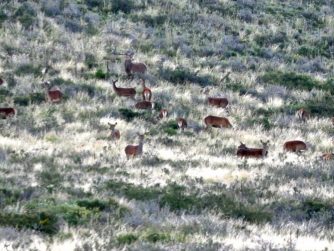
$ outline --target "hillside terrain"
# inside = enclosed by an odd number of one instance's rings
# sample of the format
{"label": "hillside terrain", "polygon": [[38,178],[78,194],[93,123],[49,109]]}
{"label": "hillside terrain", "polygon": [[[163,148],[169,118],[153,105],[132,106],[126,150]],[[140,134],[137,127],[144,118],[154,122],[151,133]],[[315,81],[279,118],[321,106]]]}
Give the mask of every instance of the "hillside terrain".
{"label": "hillside terrain", "polygon": [[[328,161],[320,157],[334,151],[334,0],[329,0],[104,0],[13,0],[2,0],[0,4],[0,83],[0,108],[15,108],[15,115],[0,119],[0,250],[76,250],[167,250],[334,250],[334,155],[329,155]],[[235,154],[241,142],[252,148],[262,148],[262,141],[269,142],[268,154],[262,158],[240,158]],[[133,53],[133,62],[143,62],[148,72],[128,78],[123,65],[129,53]],[[152,93],[153,109],[144,110],[134,107],[142,98],[141,76]],[[206,128],[204,118],[209,115],[227,117],[232,128]],[[283,151],[283,144],[292,139],[306,142],[307,150],[297,153]],[[144,134],[142,155],[127,159],[125,152],[126,145],[137,145],[140,140],[139,134]],[[112,85],[115,80],[118,87],[133,87],[137,91],[134,98],[117,96]],[[45,80],[63,95],[55,104],[46,98]],[[227,109],[208,105],[208,97],[225,97],[228,101]],[[117,123],[121,139],[111,138],[109,124]],[[298,118],[295,113],[302,108],[311,115],[304,120]],[[180,117],[186,119],[188,127],[181,131],[176,120]],[[167,118],[159,118],[160,109],[168,110]]]}

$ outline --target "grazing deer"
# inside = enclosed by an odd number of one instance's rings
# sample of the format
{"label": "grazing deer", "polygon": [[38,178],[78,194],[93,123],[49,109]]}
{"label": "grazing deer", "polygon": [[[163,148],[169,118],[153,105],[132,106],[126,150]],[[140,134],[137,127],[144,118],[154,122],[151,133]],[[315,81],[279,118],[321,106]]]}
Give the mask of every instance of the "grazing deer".
{"label": "grazing deer", "polygon": [[132,62],[133,58],[133,53],[127,53],[126,56],[125,63],[124,61],[125,71],[126,73],[129,78],[132,77],[133,79],[133,73],[136,73],[145,74],[145,73],[147,70],[147,66],[143,63],[136,63]]}
{"label": "grazing deer", "polygon": [[262,158],[267,156],[268,152],[269,144],[269,139],[267,142],[263,142],[261,139],[262,148],[249,148],[244,144],[241,142],[240,141],[241,145],[238,148],[237,152],[237,156],[240,157],[247,157]]}
{"label": "grazing deer", "polygon": [[141,84],[143,89],[142,94],[143,100],[146,101],[151,101],[152,93],[150,89],[145,86],[145,80],[143,79],[141,79]]}
{"label": "grazing deer", "polygon": [[139,138],[139,144],[137,145],[129,145],[125,147],[125,152],[128,160],[130,156],[134,157],[142,154],[143,150],[143,146],[144,136],[146,134],[139,134],[138,132]]}
{"label": "grazing deer", "polygon": [[188,126],[187,121],[183,118],[178,118],[177,121],[178,126],[181,131],[183,132],[185,128],[189,127]]}
{"label": "grazing deer", "polygon": [[322,157],[320,157],[324,160],[330,160],[334,159],[334,153],[323,153]]}
{"label": "grazing deer", "polygon": [[207,130],[209,126],[221,128],[228,128],[232,127],[232,126],[228,119],[224,117],[219,117],[210,115],[206,117],[205,116],[204,122],[206,126],[206,128]]}
{"label": "grazing deer", "polygon": [[165,109],[161,109],[159,114],[159,118],[162,119],[167,118],[168,114],[168,111]]}
{"label": "grazing deer", "polygon": [[136,95],[136,91],[135,88],[121,88],[116,86],[116,82],[119,80],[112,80],[113,89],[118,96],[130,97],[134,99],[135,95]]}
{"label": "grazing deer", "polygon": [[0,118],[5,119],[9,117],[15,116],[16,112],[14,108],[0,108]]}
{"label": "grazing deer", "polygon": [[59,87],[55,86],[51,86],[50,82],[48,81],[43,82],[43,84],[45,88],[45,92],[46,100],[47,100],[53,103],[58,103],[60,102],[63,95]]}
{"label": "grazing deer", "polygon": [[307,149],[307,148],[306,144],[302,141],[296,140],[292,141],[288,141],[284,143],[283,148],[285,151],[296,152],[300,152]]}
{"label": "grazing deer", "polygon": [[310,117],[310,113],[308,112],[303,108],[299,109],[296,113],[296,115],[300,121],[305,122],[307,118],[308,120]]}
{"label": "grazing deer", "polygon": [[213,106],[224,108],[226,108],[228,104],[228,102],[227,98],[212,97],[208,97],[208,103]]}
{"label": "grazing deer", "polygon": [[117,125],[117,122],[113,124],[112,123],[108,123],[109,127],[109,128],[111,131],[110,135],[109,137],[113,140],[119,140],[120,138],[120,131],[116,129],[115,128],[116,124]]}
{"label": "grazing deer", "polygon": [[154,109],[154,105],[155,106],[153,102],[147,101],[143,100],[145,101],[140,101],[136,103],[135,108],[140,109]]}

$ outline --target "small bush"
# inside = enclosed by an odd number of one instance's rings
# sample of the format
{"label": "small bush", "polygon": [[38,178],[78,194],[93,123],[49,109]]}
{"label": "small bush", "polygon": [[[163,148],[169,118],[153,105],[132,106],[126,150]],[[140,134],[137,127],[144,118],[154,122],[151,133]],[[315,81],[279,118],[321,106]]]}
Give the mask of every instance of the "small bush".
{"label": "small bush", "polygon": [[177,133],[178,125],[176,121],[170,121],[163,123],[161,126],[161,130],[167,134],[171,136],[176,135]]}
{"label": "small bush", "polygon": [[316,80],[306,75],[294,73],[294,72],[271,71],[266,73],[261,77],[260,76],[260,80],[268,84],[277,85],[281,85],[291,89],[299,89],[311,91],[314,88],[319,88],[320,83]]}
{"label": "small bush", "polygon": [[133,119],[142,115],[142,113],[132,111],[131,109],[124,108],[120,108],[119,111],[122,118],[129,122],[133,120]]}
{"label": "small bush", "polygon": [[113,0],[111,4],[111,11],[115,13],[120,12],[126,13],[126,14],[130,13],[135,6],[133,1],[131,0]]}
{"label": "small bush", "polygon": [[98,199],[93,200],[89,200],[85,199],[87,200],[79,200],[76,202],[78,206],[83,207],[90,210],[96,209],[100,211],[101,211],[105,210],[108,206],[108,203],[104,201],[96,200]]}
{"label": "small bush", "polygon": [[149,231],[149,232],[145,234],[143,238],[147,241],[150,242],[154,243],[159,242],[170,242],[172,239],[171,235],[168,233],[153,231]]}
{"label": "small bush", "polygon": [[28,106],[29,104],[30,98],[27,96],[17,96],[15,97],[14,98],[14,103],[15,105],[24,106]]}
{"label": "small bush", "polygon": [[85,56],[85,61],[84,61],[86,65],[89,69],[93,69],[91,68],[96,67],[98,66],[98,64],[96,57],[92,54],[90,53],[86,53]]}
{"label": "small bush", "polygon": [[32,93],[29,98],[31,103],[34,104],[41,104],[41,103],[46,101],[45,94],[43,93]]}
{"label": "small bush", "polygon": [[100,79],[107,79],[108,73],[105,73],[103,70],[99,69],[95,72],[95,78]]}
{"label": "small bush", "polygon": [[41,67],[39,66],[35,66],[31,64],[23,64],[19,66],[18,66],[16,70],[15,69],[15,74],[19,75],[20,76],[29,74],[33,74],[36,78],[37,77],[42,75],[41,71]]}
{"label": "small bush", "polygon": [[131,244],[136,241],[137,241],[139,237],[137,235],[130,233],[128,234],[124,234],[118,235],[116,239],[118,244],[121,245],[127,245]]}

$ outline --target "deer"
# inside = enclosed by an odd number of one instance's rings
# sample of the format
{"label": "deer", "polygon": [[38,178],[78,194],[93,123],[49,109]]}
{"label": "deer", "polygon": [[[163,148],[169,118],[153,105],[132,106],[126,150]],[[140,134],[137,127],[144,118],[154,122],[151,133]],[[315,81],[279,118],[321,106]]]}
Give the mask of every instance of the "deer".
{"label": "deer", "polygon": [[159,113],[159,118],[162,119],[167,118],[168,114],[168,111],[165,109],[161,109]]}
{"label": "deer", "polygon": [[208,101],[209,105],[218,107],[222,108],[226,108],[229,102],[228,102],[227,98],[215,97],[208,97]]}
{"label": "deer", "polygon": [[231,128],[232,126],[228,119],[224,117],[221,117],[209,115],[210,116],[205,117],[204,122],[206,126],[206,128],[207,130],[209,126],[220,128]]}
{"label": "deer", "polygon": [[119,140],[120,138],[120,131],[116,129],[115,128],[117,124],[117,122],[113,123],[115,124],[109,123],[108,122],[109,128],[111,132],[109,137],[113,140]]}
{"label": "deer", "polygon": [[118,96],[129,97],[133,98],[133,100],[136,94],[136,92],[135,88],[121,88],[116,86],[116,82],[119,80],[112,80],[113,89]]}
{"label": "deer", "polygon": [[141,79],[141,84],[143,89],[142,94],[143,100],[146,101],[151,101],[152,93],[150,89],[145,86],[145,80],[143,79]]}
{"label": "deer", "polygon": [[304,122],[308,119],[310,118],[310,113],[308,112],[303,108],[299,109],[296,113],[296,115],[300,121]]}
{"label": "deer", "polygon": [[145,74],[147,70],[147,66],[143,63],[137,63],[132,62],[134,53],[128,53],[127,52],[125,61],[124,63],[125,71],[129,79],[131,76],[133,80],[133,73],[136,73]]}
{"label": "deer", "polygon": [[8,119],[7,118],[15,116],[16,112],[14,108],[0,108],[0,118],[4,119]]}
{"label": "deer", "polygon": [[330,160],[334,159],[334,153],[323,153],[322,157],[320,157],[324,160]]}
{"label": "deer", "polygon": [[188,125],[186,119],[179,117],[178,119],[177,117],[177,122],[179,129],[183,132],[186,127],[187,129]]}
{"label": "deer", "polygon": [[138,132],[139,140],[139,144],[137,145],[127,145],[125,148],[125,153],[127,157],[127,159],[132,156],[133,158],[137,156],[142,154],[143,150],[143,145],[145,133],[143,134],[139,134]]}
{"label": "deer", "polygon": [[59,87],[55,86],[51,86],[50,82],[48,81],[46,81],[41,84],[43,85],[45,89],[45,93],[46,99],[47,100],[53,103],[59,103],[61,101],[63,94],[60,89]]}
{"label": "deer", "polygon": [[294,140],[292,141],[288,141],[284,143],[283,148],[285,151],[294,152],[300,152],[306,150],[307,150],[307,146],[306,145],[303,141],[298,140]]}
{"label": "deer", "polygon": [[153,102],[147,101],[143,100],[145,101],[140,101],[136,103],[135,108],[139,109],[143,109],[145,110],[150,109],[154,109],[155,104]]}
{"label": "deer", "polygon": [[267,142],[263,142],[261,139],[260,141],[262,145],[262,148],[248,148],[244,143],[240,142],[240,145],[237,150],[237,156],[240,157],[248,157],[259,158],[263,158],[267,156],[268,152],[269,144],[269,139]]}

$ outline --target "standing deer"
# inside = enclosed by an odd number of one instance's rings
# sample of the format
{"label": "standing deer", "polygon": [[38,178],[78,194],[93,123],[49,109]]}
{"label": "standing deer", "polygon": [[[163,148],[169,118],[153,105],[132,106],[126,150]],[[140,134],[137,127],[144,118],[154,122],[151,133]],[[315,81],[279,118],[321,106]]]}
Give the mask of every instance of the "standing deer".
{"label": "standing deer", "polygon": [[153,102],[147,101],[143,100],[145,101],[140,101],[136,103],[135,108],[140,109],[154,109],[154,105],[155,106]]}
{"label": "standing deer", "polygon": [[185,128],[189,127],[188,126],[187,121],[183,118],[178,118],[177,121],[178,126],[181,131],[183,132]]}
{"label": "standing deer", "polygon": [[135,95],[136,95],[136,91],[135,88],[121,88],[116,86],[116,82],[119,80],[112,80],[113,89],[118,96],[130,97],[134,99]]}
{"label": "standing deer", "polygon": [[120,138],[120,131],[116,129],[115,128],[117,124],[117,122],[113,124],[112,123],[108,123],[109,127],[110,131],[111,129],[110,138],[113,140],[119,140]]}
{"label": "standing deer", "polygon": [[145,74],[147,70],[147,66],[143,63],[136,63],[132,62],[133,58],[133,53],[127,53],[126,56],[125,63],[124,61],[125,71],[126,73],[129,78],[132,77],[133,80],[133,73]]}
{"label": "standing deer", "polygon": [[205,117],[204,122],[206,126],[206,128],[207,130],[209,126],[221,128],[228,128],[232,127],[232,126],[228,119],[224,117],[221,117],[209,115],[210,116]]}
{"label": "standing deer", "polygon": [[43,85],[45,89],[45,93],[46,99],[47,100],[53,103],[58,103],[60,102],[63,95],[59,87],[55,86],[51,86],[50,82],[49,81],[45,81],[44,83],[43,81]]}
{"label": "standing deer", "polygon": [[168,114],[168,111],[165,109],[161,109],[159,114],[159,118],[162,119],[167,118]]}
{"label": "standing deer", "polygon": [[249,148],[244,144],[241,142],[240,141],[241,145],[238,148],[237,152],[237,156],[240,157],[247,157],[262,158],[267,156],[268,152],[269,144],[269,139],[267,142],[263,142],[261,139],[262,148]]}
{"label": "standing deer", "polygon": [[226,108],[229,102],[228,102],[227,98],[213,97],[208,97],[208,103],[213,106],[224,108]]}
{"label": "standing deer", "polygon": [[16,112],[14,108],[0,108],[0,118],[5,119],[9,117],[15,116]]}
{"label": "standing deer", "polygon": [[303,108],[299,109],[296,113],[296,115],[300,121],[304,122],[308,119],[310,118],[310,113],[308,112]]}
{"label": "standing deer", "polygon": [[307,148],[306,144],[302,141],[296,140],[292,140],[294,141],[288,141],[284,143],[283,148],[285,151],[296,152],[300,152],[307,149]]}
{"label": "standing deer", "polygon": [[324,160],[330,160],[334,159],[334,153],[323,153],[322,157],[320,157]]}
{"label": "standing deer", "polygon": [[139,134],[138,132],[139,140],[139,144],[137,145],[129,145],[125,147],[125,153],[127,157],[128,160],[130,156],[134,157],[142,154],[143,150],[143,146],[144,136],[146,134]]}
{"label": "standing deer", "polygon": [[143,79],[141,79],[141,84],[143,89],[142,92],[142,96],[144,101],[151,101],[152,93],[150,89],[145,86],[145,80]]}

